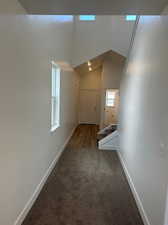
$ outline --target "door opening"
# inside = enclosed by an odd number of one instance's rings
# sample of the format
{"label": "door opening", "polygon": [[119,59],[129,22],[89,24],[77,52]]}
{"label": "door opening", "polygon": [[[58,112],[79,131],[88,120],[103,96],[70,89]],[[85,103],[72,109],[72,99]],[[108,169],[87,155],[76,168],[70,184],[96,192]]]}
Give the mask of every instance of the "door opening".
{"label": "door opening", "polygon": [[107,126],[111,124],[117,124],[118,120],[119,103],[119,90],[117,89],[107,89],[105,93],[105,99],[104,116],[104,125]]}

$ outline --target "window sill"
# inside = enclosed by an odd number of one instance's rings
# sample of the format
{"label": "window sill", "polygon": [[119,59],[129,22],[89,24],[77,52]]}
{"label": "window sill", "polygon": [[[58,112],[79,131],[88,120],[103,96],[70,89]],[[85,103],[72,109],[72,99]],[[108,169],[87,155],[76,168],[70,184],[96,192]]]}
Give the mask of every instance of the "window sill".
{"label": "window sill", "polygon": [[52,127],[50,131],[50,132],[54,132],[54,131],[61,126],[58,125],[56,125]]}

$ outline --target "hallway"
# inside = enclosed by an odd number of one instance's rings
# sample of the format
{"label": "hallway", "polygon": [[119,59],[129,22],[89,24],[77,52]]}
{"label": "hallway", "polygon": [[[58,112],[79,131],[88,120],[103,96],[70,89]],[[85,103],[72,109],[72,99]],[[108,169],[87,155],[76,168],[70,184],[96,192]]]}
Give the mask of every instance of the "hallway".
{"label": "hallway", "polygon": [[34,205],[22,225],[143,225],[134,200],[116,152],[108,151],[101,151],[97,149],[96,142],[96,136],[98,129],[98,127],[94,125],[79,125],[57,164]]}
{"label": "hallway", "polygon": [[109,1],[105,2],[96,0],[87,1],[70,1],[52,0],[46,1],[34,0],[0,0],[0,7],[0,104],[0,163],[1,167],[0,174],[1,179],[0,194],[0,225],[168,225],[168,79],[168,0],[124,1]]}

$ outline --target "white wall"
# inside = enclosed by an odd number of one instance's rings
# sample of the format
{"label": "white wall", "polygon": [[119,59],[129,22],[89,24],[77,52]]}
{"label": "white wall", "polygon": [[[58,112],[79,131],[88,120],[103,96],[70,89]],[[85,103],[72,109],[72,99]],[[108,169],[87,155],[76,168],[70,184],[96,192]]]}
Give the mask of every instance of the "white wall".
{"label": "white wall", "polygon": [[111,57],[106,59],[103,64],[102,74],[101,87],[101,116],[100,127],[103,128],[104,126],[104,113],[105,103],[106,89],[120,89],[120,84],[125,63],[124,56],[123,59],[118,56],[119,57]]}
{"label": "white wall", "polygon": [[120,129],[121,141],[121,148],[120,152],[131,178],[141,202],[147,217],[150,225],[164,225],[164,220],[165,206],[168,181],[167,170],[168,172],[168,100],[167,102],[168,94],[168,16],[144,16],[140,18],[133,46],[121,90],[122,95],[121,102],[121,125]]}
{"label": "white wall", "polygon": [[96,90],[100,90],[101,86],[101,78],[102,68],[99,68],[95,70],[94,71],[83,74],[79,74],[80,79],[79,82],[79,87],[81,90],[86,89]]}
{"label": "white wall", "polygon": [[[21,7],[16,0],[0,0],[0,86],[0,141],[1,145],[0,152],[0,175],[1,179],[0,192],[0,225],[13,225],[21,211],[23,209],[37,187],[49,166],[57,154],[63,144],[77,123],[76,106],[77,104],[76,99],[77,95],[78,79],[76,75],[73,71],[61,71],[61,127],[54,132],[50,134],[50,114],[51,78],[51,60],[60,61],[69,61],[71,57],[71,50],[73,35],[73,23],[72,18],[68,18],[56,16],[31,16],[25,15],[25,11]],[[19,13],[23,15],[15,15]]]}
{"label": "white wall", "polygon": [[116,89],[120,87],[120,84],[125,61],[123,57],[123,59],[113,58],[109,58],[105,60],[103,64],[102,77],[102,88],[105,89]]}
{"label": "white wall", "polygon": [[79,21],[78,17],[76,17],[75,24],[74,55],[74,59],[73,64],[76,66],[85,62],[107,51],[112,50],[122,55],[127,56],[133,29],[134,25],[134,22],[128,21],[125,20],[125,16],[96,16],[96,21]]}

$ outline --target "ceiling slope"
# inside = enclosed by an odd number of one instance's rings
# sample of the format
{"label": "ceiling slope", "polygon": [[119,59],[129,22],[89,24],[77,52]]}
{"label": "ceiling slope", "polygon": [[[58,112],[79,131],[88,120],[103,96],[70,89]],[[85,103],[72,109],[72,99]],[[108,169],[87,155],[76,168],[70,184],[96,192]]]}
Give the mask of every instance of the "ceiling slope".
{"label": "ceiling slope", "polygon": [[112,50],[120,54],[120,55],[127,56],[130,45],[131,38],[135,23],[134,21],[126,21],[125,16],[109,16],[96,16],[96,21],[90,22],[79,21],[78,17],[75,18],[75,26],[74,39],[73,56],[73,60],[72,65],[75,67],[85,62],[102,54],[107,51]]}
{"label": "ceiling slope", "polygon": [[[120,63],[124,63],[126,58],[126,57],[123,56],[112,50],[110,50],[96,57],[89,60],[91,64],[92,71],[96,70],[102,67],[103,65],[104,60],[110,59],[111,61]],[[75,69],[77,73],[82,74],[87,74],[89,71],[88,62],[86,62],[74,68]]]}

